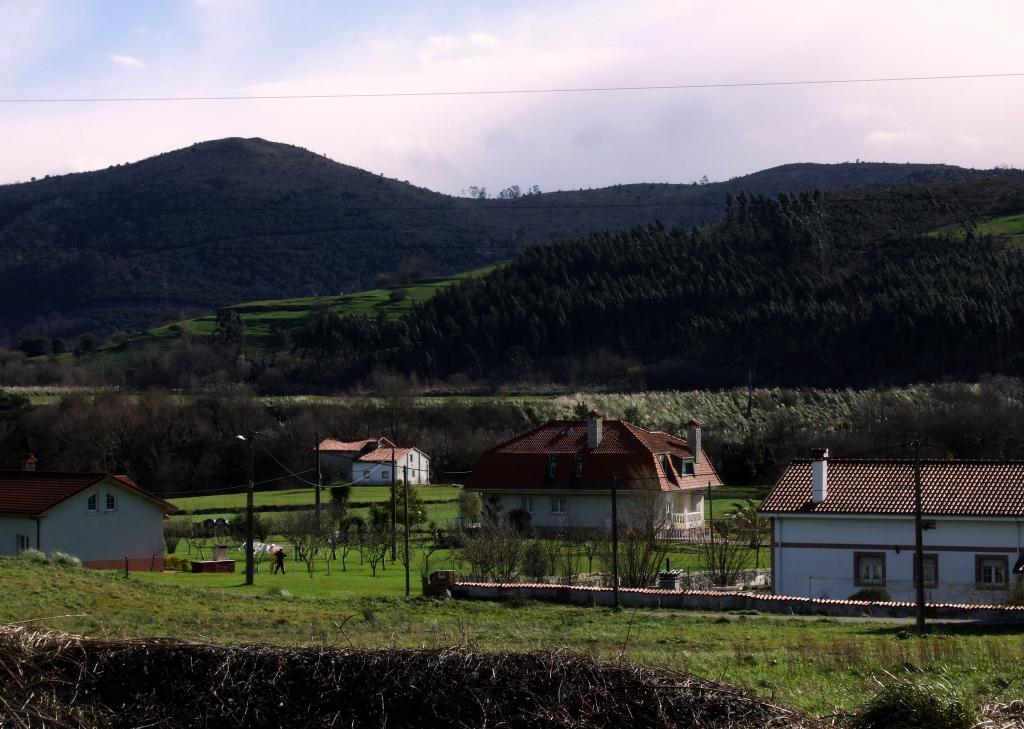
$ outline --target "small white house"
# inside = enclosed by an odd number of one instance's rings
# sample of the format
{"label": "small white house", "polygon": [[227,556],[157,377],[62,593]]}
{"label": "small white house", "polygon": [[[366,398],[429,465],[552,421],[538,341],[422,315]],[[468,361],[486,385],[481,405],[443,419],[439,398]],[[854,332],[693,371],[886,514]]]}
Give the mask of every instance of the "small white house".
{"label": "small white house", "polygon": [[[810,459],[791,462],[761,506],[761,512],[773,520],[773,587],[775,594],[844,599],[865,588],[883,588],[895,600],[914,600],[915,509],[913,461],[897,460],[830,459],[826,449],[816,449]],[[1024,461],[921,461],[923,532],[923,574],[927,602],[1001,603],[1022,578],[1024,559]]]}
{"label": "small white house", "polygon": [[322,441],[319,447],[321,460],[324,467],[334,471],[335,477],[358,485],[389,485],[393,482],[402,483],[407,473],[409,484],[425,484],[430,482],[430,457],[417,448],[397,446],[386,437],[379,437],[353,441],[344,441],[330,438]]}
{"label": "small white house", "polygon": [[126,558],[130,570],[162,569],[164,552],[163,539],[163,522],[165,513],[174,511],[175,507],[138,487],[128,477],[99,473],[57,472],[36,471],[30,468],[18,471],[0,471],[0,555],[15,555],[30,547],[49,553],[59,551],[79,557],[87,567],[102,569],[124,568]]}
{"label": "small white house", "polygon": [[574,529],[607,529],[611,524],[611,488],[614,480],[618,487],[620,520],[631,519],[631,511],[654,508],[653,500],[664,515],[666,537],[684,539],[704,529],[704,498],[708,488],[722,483],[701,445],[701,423],[691,420],[686,438],[644,429],[622,420],[605,420],[600,413],[591,412],[586,420],[551,421],[498,445],[483,454],[464,487],[479,492],[487,504],[504,513],[522,509],[530,515],[530,524],[539,531],[556,533]]}

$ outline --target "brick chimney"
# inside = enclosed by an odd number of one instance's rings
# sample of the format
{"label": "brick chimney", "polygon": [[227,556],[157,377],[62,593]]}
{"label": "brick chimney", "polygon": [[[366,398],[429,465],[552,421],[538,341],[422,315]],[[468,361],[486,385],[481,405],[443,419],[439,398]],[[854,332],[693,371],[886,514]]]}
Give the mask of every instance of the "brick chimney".
{"label": "brick chimney", "polygon": [[693,460],[694,464],[699,463],[702,455],[702,424],[699,420],[691,419],[687,424],[687,444],[693,455]]}
{"label": "brick chimney", "polygon": [[601,443],[603,432],[603,415],[599,412],[595,410],[587,414],[587,446],[589,450],[595,450]]}
{"label": "brick chimney", "polygon": [[829,452],[827,448],[811,448],[812,468],[812,494],[811,499],[812,503],[820,503],[827,499],[828,485],[828,471],[827,466],[828,462]]}
{"label": "brick chimney", "polygon": [[32,453],[27,453],[22,456],[20,466],[22,471],[36,471],[37,459]]}

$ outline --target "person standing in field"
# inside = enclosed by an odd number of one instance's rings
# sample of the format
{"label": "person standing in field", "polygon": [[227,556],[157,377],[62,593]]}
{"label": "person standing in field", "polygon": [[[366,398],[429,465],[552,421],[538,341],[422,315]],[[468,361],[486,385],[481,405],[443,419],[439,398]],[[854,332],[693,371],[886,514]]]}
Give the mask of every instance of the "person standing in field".
{"label": "person standing in field", "polygon": [[280,571],[281,574],[285,574],[285,553],[282,547],[275,545],[271,550],[275,559],[275,563],[271,570],[271,574],[276,574]]}

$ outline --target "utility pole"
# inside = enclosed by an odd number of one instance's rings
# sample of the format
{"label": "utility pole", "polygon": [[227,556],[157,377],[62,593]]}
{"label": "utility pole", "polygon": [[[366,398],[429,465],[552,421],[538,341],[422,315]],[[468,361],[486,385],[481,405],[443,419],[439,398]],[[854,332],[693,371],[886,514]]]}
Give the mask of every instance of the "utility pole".
{"label": "utility pole", "polygon": [[395,448],[392,446],[391,477],[391,561],[394,563],[397,559],[397,499],[396,476],[396,465]]}
{"label": "utility pole", "polygon": [[403,471],[404,475],[403,479],[404,489],[404,552],[405,574],[405,595],[410,597],[410,532],[409,499],[408,465],[403,465]]}
{"label": "utility pole", "polygon": [[321,440],[319,432],[315,432],[316,442],[316,471],[315,504],[315,535],[314,544],[319,545],[320,532],[321,526],[321,500],[322,480],[321,459],[320,446]]}
{"label": "utility pole", "polygon": [[919,635],[923,635],[925,631],[925,600],[923,566],[922,488],[921,480],[920,441],[914,441],[914,500],[915,522],[915,551],[914,560],[915,574],[916,630]]}
{"label": "utility pole", "polygon": [[246,501],[246,548],[245,585],[254,585],[254,519],[253,515],[254,497],[254,453],[255,433],[250,430],[248,436],[250,449],[249,470],[249,476]]}
{"label": "utility pole", "polygon": [[618,529],[617,506],[617,476],[613,474],[611,488],[612,537],[612,571],[613,605],[616,609],[620,606],[619,599],[618,549]]}

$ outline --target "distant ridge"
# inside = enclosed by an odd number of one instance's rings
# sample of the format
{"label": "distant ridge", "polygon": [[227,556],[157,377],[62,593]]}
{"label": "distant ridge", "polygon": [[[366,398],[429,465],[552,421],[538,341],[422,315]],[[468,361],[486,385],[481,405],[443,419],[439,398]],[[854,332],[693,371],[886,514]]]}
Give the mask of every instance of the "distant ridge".
{"label": "distant ridge", "polygon": [[439,276],[507,258],[523,246],[652,222],[688,227],[719,218],[727,191],[772,194],[815,188],[824,190],[1000,176],[1004,171],[976,171],[946,165],[867,163],[785,165],[724,182],[701,185],[671,184],[630,184],[598,189],[547,193],[510,200],[476,200],[452,197],[345,165],[295,146],[254,139],[231,138],[205,142],[130,164],[0,187],[0,345],[33,327],[54,337],[137,329],[154,323],[163,309],[209,309],[239,301],[341,293],[370,287],[377,273],[393,270],[403,259],[421,257]]}

